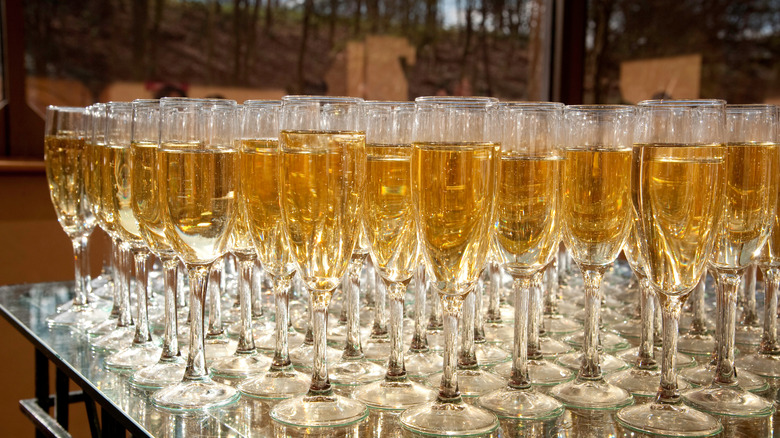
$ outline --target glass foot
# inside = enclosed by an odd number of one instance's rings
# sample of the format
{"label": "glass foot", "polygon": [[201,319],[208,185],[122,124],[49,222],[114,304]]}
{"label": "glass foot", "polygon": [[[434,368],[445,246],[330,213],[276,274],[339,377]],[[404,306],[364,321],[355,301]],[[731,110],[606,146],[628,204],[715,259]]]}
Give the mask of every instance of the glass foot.
{"label": "glass foot", "polygon": [[568,353],[572,351],[572,347],[565,343],[547,336],[542,336],[539,340],[539,346],[540,351],[545,358],[551,358],[551,359],[560,355]]}
{"label": "glass foot", "polygon": [[555,314],[551,315],[545,315],[543,321],[545,331],[550,334],[559,335],[569,334],[583,329],[583,325],[580,323],[574,320],[559,314]]}
{"label": "glass foot", "polygon": [[267,357],[256,352],[249,353],[235,353],[231,356],[218,358],[214,360],[209,368],[212,375],[224,378],[233,379],[238,379],[262,373],[267,370],[270,365],[271,360]]}
{"label": "glass foot", "polygon": [[487,342],[501,344],[507,343],[511,344],[514,334],[514,326],[510,323],[505,322],[507,321],[502,321],[502,323],[486,324],[485,327],[485,335]]}
{"label": "glass foot", "polygon": [[415,433],[438,436],[468,436],[483,435],[494,432],[499,426],[498,418],[488,410],[465,403],[459,398],[452,401],[442,401],[438,399],[430,404],[424,404],[407,409],[400,414],[399,420],[403,428]]}
{"label": "glass foot", "polygon": [[735,361],[739,367],[752,373],[765,377],[774,378],[772,379],[780,378],[780,355],[757,353],[740,357]]}
{"label": "glass foot", "polygon": [[204,343],[206,362],[209,367],[216,359],[232,356],[236,350],[238,345],[236,341],[225,338],[213,339],[206,339]]}
{"label": "glass foot", "polygon": [[614,385],[607,383],[604,379],[592,380],[578,378],[574,380],[551,388],[550,394],[562,402],[568,407],[579,409],[587,409],[598,410],[617,409],[633,404],[633,399],[631,394],[627,391]]}
{"label": "glass foot", "polygon": [[[273,354],[276,343],[276,338],[274,329],[270,329],[269,331],[263,332],[255,332],[255,342],[258,349],[259,350],[265,353]],[[302,344],[305,339],[305,335],[299,333],[293,329],[288,331],[288,348],[291,350],[296,348]]]}
{"label": "glass foot", "polygon": [[92,326],[87,329],[87,335],[91,337],[97,337],[105,335],[111,332],[117,328],[117,324],[118,318],[109,316],[107,319],[97,324]]}
{"label": "glass foot", "polygon": [[720,423],[716,418],[681,404],[671,404],[652,403],[632,406],[621,409],[616,416],[618,422],[626,428],[636,432],[658,435],[680,437],[708,437],[720,433],[723,429]]}
{"label": "glass foot", "polygon": [[[629,368],[631,366],[624,361],[612,355],[600,353],[600,364],[602,373],[606,375]],[[578,372],[582,363],[583,352],[578,351],[577,352],[569,353],[559,356],[555,362],[573,371]]]}
{"label": "glass foot", "polygon": [[641,332],[641,321],[638,319],[632,319],[617,323],[608,327],[610,329],[615,331],[625,338],[639,339]]}
{"label": "glass foot", "polygon": [[[457,369],[456,373],[458,384],[458,389],[462,397],[477,397],[495,390],[502,388],[506,385],[506,380],[494,373],[478,369]],[[431,388],[439,388],[442,378],[442,372],[430,376],[426,382]]]}
{"label": "glass foot", "polygon": [[[300,371],[307,371],[311,370],[313,358],[314,358],[314,348],[312,344],[307,344],[303,343],[298,347],[289,351],[289,356],[292,363],[295,368]],[[335,363],[339,361],[342,355],[342,351],[329,346],[326,346],[327,363]]]}
{"label": "glass foot", "polygon": [[296,427],[326,427],[343,426],[360,422],[368,416],[368,409],[362,402],[330,393],[312,396],[306,395],[293,398],[282,401],[273,408],[270,413],[271,418],[280,423]]}
{"label": "glass foot", "polygon": [[516,389],[506,386],[505,387],[481,396],[477,400],[477,405],[489,410],[501,418],[536,421],[541,421],[555,418],[563,414],[564,408],[560,402],[549,396],[537,392],[530,388],[526,389]]}
{"label": "glass foot", "polygon": [[393,381],[383,380],[371,383],[356,390],[354,396],[369,407],[374,409],[399,411],[414,406],[433,401],[437,397],[437,392],[427,387],[407,379],[403,381]]}
{"label": "glass foot", "polygon": [[772,414],[774,410],[772,402],[754,394],[736,385],[730,386],[722,386],[714,384],[706,387],[690,390],[682,394],[683,398],[687,404],[699,410],[712,414],[736,417],[764,417]]}
{"label": "glass foot", "polygon": [[111,352],[122,350],[128,348],[132,343],[135,331],[135,326],[126,326],[124,327],[118,327],[111,332],[105,335],[90,339],[90,346],[94,351]]}
{"label": "glass foot", "polygon": [[[678,352],[676,355],[676,367],[678,370],[684,368],[693,367],[697,365],[696,361],[692,356]],[[639,351],[639,347],[634,347],[621,352],[616,356],[630,364],[635,364],[637,360]],[[654,347],[653,352],[653,356],[656,362],[660,365],[662,361],[662,347]]]}
{"label": "glass foot", "polygon": [[340,386],[357,386],[381,380],[385,374],[385,369],[381,366],[364,358],[346,359],[342,358],[330,367],[329,372],[329,378],[332,384]]}
{"label": "glass foot", "polygon": [[[712,381],[715,375],[715,365],[710,363],[680,370],[679,376],[686,380],[694,386],[708,386]],[[765,391],[769,386],[765,379],[753,373],[742,369],[738,369],[737,376],[737,384],[742,388],[750,392],[759,393]]]}
{"label": "glass foot", "polygon": [[365,358],[372,362],[385,363],[390,354],[391,345],[389,337],[385,338],[370,338],[363,344],[363,350]]}
{"label": "glass foot", "polygon": [[[635,397],[654,397],[658,394],[659,383],[661,379],[661,371],[659,366],[658,368],[650,370],[635,368],[625,370],[606,376],[605,380],[609,383],[624,389],[630,393]],[[678,388],[681,390],[689,389],[691,385],[682,379],[678,379]]]}
{"label": "glass foot", "polygon": [[212,381],[208,376],[200,380],[189,380],[180,382],[172,386],[166,387],[155,393],[152,398],[155,405],[163,409],[175,411],[188,411],[206,409],[231,404],[238,400],[239,394],[237,390],[227,385],[222,384]]}
{"label": "glass foot", "polygon": [[497,344],[483,342],[475,344],[475,354],[479,365],[488,367],[496,365],[510,360],[510,353],[497,345]]}
{"label": "glass foot", "polygon": [[443,349],[443,330],[427,330],[428,345],[430,349],[437,352],[441,352]]}
{"label": "glass foot", "polygon": [[[601,347],[606,353],[612,353],[630,348],[630,343],[624,338],[616,333],[604,330],[599,332],[599,339]],[[568,335],[563,341],[569,344],[576,348],[581,348],[584,337],[584,332]]]}
{"label": "glass foot", "polygon": [[678,344],[678,352],[699,356],[710,356],[716,348],[716,342],[713,336],[709,334],[693,334],[689,332],[679,337]]}
{"label": "glass foot", "polygon": [[[571,380],[575,378],[575,374],[571,371],[561,366],[546,360],[528,360],[529,376],[532,386],[554,386]],[[512,361],[500,364],[493,368],[492,371],[507,380],[511,378],[512,366]]]}
{"label": "glass foot", "polygon": [[182,381],[186,367],[186,362],[180,357],[164,360],[153,365],[137,370],[129,379],[131,384],[137,387],[148,389],[157,389],[172,385]]}
{"label": "glass foot", "polygon": [[287,368],[282,370],[268,371],[260,375],[251,377],[245,380],[238,385],[238,390],[242,393],[255,398],[270,400],[281,400],[303,395],[308,391],[311,381],[310,377],[293,369],[291,365]]}
{"label": "glass foot", "polygon": [[421,351],[417,352],[407,351],[405,355],[405,365],[408,376],[412,378],[424,378],[442,370],[443,362],[443,358],[437,353],[431,350],[426,351]]}
{"label": "glass foot", "polygon": [[743,346],[756,346],[760,345],[762,337],[763,331],[761,327],[753,326],[744,326],[738,325],[738,326],[735,332],[735,344]]}
{"label": "glass foot", "polygon": [[162,353],[162,348],[158,346],[155,342],[145,342],[147,343],[137,344],[133,343],[130,347],[112,354],[106,358],[105,363],[106,368],[112,370],[135,370],[156,364],[159,360]]}
{"label": "glass foot", "polygon": [[70,308],[59,313],[56,313],[47,317],[46,321],[49,327],[64,327],[79,330],[86,330],[91,327],[105,321],[109,317],[109,313],[97,307],[88,304],[81,306],[71,306]]}

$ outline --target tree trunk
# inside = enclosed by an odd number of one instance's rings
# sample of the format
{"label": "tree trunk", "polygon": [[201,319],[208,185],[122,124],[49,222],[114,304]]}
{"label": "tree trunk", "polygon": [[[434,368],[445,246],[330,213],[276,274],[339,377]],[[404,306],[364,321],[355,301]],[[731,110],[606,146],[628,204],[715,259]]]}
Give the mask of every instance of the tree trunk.
{"label": "tree trunk", "polygon": [[303,95],[305,87],[304,64],[307,44],[310,31],[310,22],[313,6],[313,0],[304,0],[304,8],[302,26],[302,34],[301,43],[299,48],[297,68],[297,92]]}

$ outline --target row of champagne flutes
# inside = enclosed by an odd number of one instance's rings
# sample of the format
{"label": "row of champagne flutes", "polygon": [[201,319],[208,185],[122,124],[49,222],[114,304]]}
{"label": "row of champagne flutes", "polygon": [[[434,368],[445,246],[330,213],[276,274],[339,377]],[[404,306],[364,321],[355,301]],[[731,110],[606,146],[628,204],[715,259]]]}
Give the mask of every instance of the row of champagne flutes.
{"label": "row of champagne flutes", "polygon": [[[100,198],[126,199],[128,206],[116,208],[113,221],[98,220],[105,229],[114,225],[137,261],[139,319],[133,344],[138,352],[150,339],[145,315],[144,260],[149,247],[175,272],[179,257],[188,267],[191,288],[190,347],[184,382],[154,394],[156,404],[175,409],[192,409],[232,402],[237,392],[208,378],[204,362],[203,313],[208,266],[230,247],[241,262],[242,331],[236,356],[245,368],[252,354],[247,272],[255,253],[275,282],[277,351],[269,374],[281,378],[293,373],[285,346],[287,289],[294,270],[302,276],[311,296],[314,355],[313,374],[308,394],[277,404],[270,414],[281,423],[308,426],[347,424],[365,418],[368,406],[403,411],[399,418],[406,429],[427,433],[487,433],[498,427],[496,418],[543,419],[560,415],[564,407],[614,409],[632,404],[631,393],[607,382],[602,376],[598,340],[601,278],[623,247],[646,293],[650,287],[658,294],[664,320],[661,388],[654,404],[622,408],[617,417],[625,426],[643,432],[705,436],[720,431],[718,420],[682,404],[675,371],[677,325],[682,304],[698,281],[708,260],[719,281],[719,294],[732,296],[720,274],[733,280],[752,261],[756,261],[775,219],[777,159],[774,106],[725,107],[723,101],[645,102],[636,107],[568,107],[547,103],[498,104],[494,99],[419,98],[415,103],[364,103],[359,100],[289,96],[279,103],[247,102],[239,119],[234,101],[165,99],[160,102],[109,103],[92,121],[105,114],[105,151],[125,152],[129,162],[102,173],[92,166],[83,179],[108,174],[109,184],[100,184]],[[332,292],[345,272],[355,281],[368,252],[387,285],[391,306],[391,351],[385,381],[359,388],[356,401],[333,394],[325,359],[325,314]],[[531,387],[527,341],[538,342],[528,298],[533,280],[553,258],[562,239],[583,273],[586,299],[584,352],[578,378],[551,388],[552,398]],[[456,335],[463,302],[470,299],[489,252],[512,278],[515,295],[514,338],[509,385],[479,398],[475,406],[463,403],[458,390],[455,354]],[[433,287],[440,293],[443,313],[444,370],[438,395],[406,378],[401,341],[402,296],[417,267],[418,250]],[[685,394],[688,404],[719,415],[747,406],[744,415],[771,415],[771,404],[734,386],[733,334],[721,341],[715,386]],[[175,361],[174,275],[165,288],[168,320],[161,364]],[[112,141],[119,106],[130,107],[126,137]],[[773,278],[774,248],[767,244],[762,260],[768,280]],[[639,353],[648,371],[652,366],[650,342],[644,335]],[[357,287],[346,286],[347,316],[355,313]],[[733,307],[720,305],[718,321],[733,328]],[[130,176],[123,192],[112,179],[124,171]],[[124,227],[135,219],[136,234]],[[144,147],[152,153],[141,166]],[[109,367],[123,356],[107,358]]]}

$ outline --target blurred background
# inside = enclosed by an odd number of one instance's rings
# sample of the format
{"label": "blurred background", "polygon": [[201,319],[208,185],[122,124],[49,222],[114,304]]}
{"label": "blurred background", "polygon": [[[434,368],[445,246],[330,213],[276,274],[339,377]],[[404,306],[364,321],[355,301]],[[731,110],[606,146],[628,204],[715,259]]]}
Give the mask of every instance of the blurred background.
{"label": "blurred background", "polygon": [[[176,0],[2,0],[0,15],[0,231],[0,284],[73,279],[70,241],[58,225],[50,203],[43,167],[43,116],[46,105],[87,105],[94,102],[177,95],[247,99],[277,99],[286,94],[352,95],[368,99],[407,100],[422,95],[490,95],[506,100],[552,100],[567,103],[634,103],[647,98],[724,98],[731,103],[780,102],[780,0]],[[0,436],[30,436],[34,427],[20,415],[16,401],[33,396],[33,347],[5,321],[0,320],[1,349],[14,352],[14,360],[0,360],[0,373],[6,394],[0,400]],[[98,230],[92,237],[92,265],[97,274],[108,241]],[[75,405],[71,428],[75,437],[88,435],[81,405]]]}

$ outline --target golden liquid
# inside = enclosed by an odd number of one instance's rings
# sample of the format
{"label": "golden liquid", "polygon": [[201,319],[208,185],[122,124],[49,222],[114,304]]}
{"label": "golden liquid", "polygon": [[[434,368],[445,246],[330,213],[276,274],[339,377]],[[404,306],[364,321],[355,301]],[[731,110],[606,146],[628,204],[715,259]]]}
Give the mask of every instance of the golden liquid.
{"label": "golden liquid", "polygon": [[110,183],[109,195],[113,204],[114,226],[120,238],[131,245],[143,245],[139,224],[133,212],[132,201],[131,168],[131,148],[108,145],[107,149],[109,153],[107,158]]}
{"label": "golden liquid", "polygon": [[97,148],[100,157],[99,166],[100,170],[97,172],[100,182],[100,206],[98,212],[98,221],[101,227],[105,231],[113,238],[117,239],[121,237],[118,232],[115,224],[117,214],[113,196],[113,190],[111,173],[112,173],[111,152],[110,148],[104,144],[100,144]]}
{"label": "golden liquid", "polygon": [[663,145],[635,145],[632,170],[637,186],[633,201],[640,218],[639,237],[646,263],[646,272],[654,287],[668,295],[683,295],[689,293],[697,284],[705,268],[707,260],[712,252],[723,202],[725,148],[719,145],[702,145],[692,146]]}
{"label": "golden liquid", "polygon": [[776,144],[751,144],[727,144],[725,148],[725,186],[723,196],[723,213],[710,262],[714,268],[734,270],[744,268],[757,259],[760,250],[767,240],[771,227],[771,222],[775,214],[777,187],[772,181],[778,171],[777,166],[771,166],[777,159],[778,148]]}
{"label": "golden liquid", "polygon": [[139,226],[141,235],[144,241],[151,251],[158,255],[171,253],[172,249],[166,237],[162,211],[161,196],[161,189],[159,181],[159,149],[157,143],[145,142],[132,143],[131,150],[132,165],[131,192],[132,209]]}
{"label": "golden liquid", "polygon": [[282,211],[282,221],[285,227],[291,253],[300,275],[311,290],[321,292],[332,291],[338,284],[346,269],[359,237],[361,204],[365,187],[365,134],[356,132],[282,131],[279,139],[281,152],[280,175],[280,200]]}
{"label": "golden liquid", "polygon": [[774,191],[778,192],[774,216],[771,220],[772,226],[772,230],[769,238],[759,254],[759,264],[764,267],[775,267],[780,266],[780,148],[778,148],[775,159],[772,165],[770,183],[774,187],[769,191]]}
{"label": "golden liquid", "polygon": [[614,150],[592,149],[565,150],[561,185],[562,189],[562,224],[563,234],[567,248],[571,251],[572,257],[581,267],[603,267],[614,262],[623,246],[629,230],[629,221],[631,212],[630,193],[631,149]]}
{"label": "golden liquid", "polygon": [[89,233],[94,226],[94,217],[88,206],[84,181],[85,151],[85,143],[83,139],[66,136],[45,136],[45,163],[50,195],[59,222],[65,232],[72,238]]}
{"label": "golden liquid", "polygon": [[243,140],[241,144],[241,186],[242,204],[248,229],[248,235],[253,239],[256,251],[264,269],[272,276],[287,276],[295,270],[284,233],[284,228],[281,218],[281,209],[279,199],[279,159],[278,140]]}
{"label": "golden liquid", "polygon": [[163,217],[165,224],[165,235],[176,253],[187,264],[206,264],[212,262],[225,253],[233,226],[237,208],[237,163],[238,153],[232,149],[204,148],[198,144],[161,144],[160,161],[162,189]]}
{"label": "golden liquid", "polygon": [[645,271],[644,264],[644,259],[641,252],[638,230],[639,224],[635,214],[632,214],[632,219],[630,225],[630,230],[625,244],[623,248],[623,252],[633,272],[638,272],[643,275]]}
{"label": "golden liquid", "polygon": [[477,280],[486,260],[491,238],[493,205],[497,178],[495,155],[497,151],[494,143],[465,143],[455,144],[415,143],[413,147],[412,164],[412,191],[420,245],[436,288],[441,292],[451,295],[466,294]]}
{"label": "golden liquid", "polygon": [[411,192],[411,145],[383,145],[369,144],[367,148],[366,181],[364,216],[364,234],[369,242],[374,265],[385,279],[394,282],[402,282],[410,279],[417,265],[417,232],[414,220]]}
{"label": "golden liquid", "polygon": [[495,245],[499,259],[507,272],[513,275],[531,275],[543,268],[551,259],[559,244],[558,190],[559,184],[560,158],[551,157],[534,157],[507,155],[501,157],[495,216]]}
{"label": "golden liquid", "polygon": [[85,157],[86,161],[84,167],[84,181],[88,204],[91,211],[96,218],[99,216],[101,197],[101,152],[98,145],[91,141],[85,142]]}

